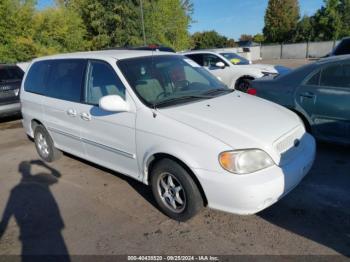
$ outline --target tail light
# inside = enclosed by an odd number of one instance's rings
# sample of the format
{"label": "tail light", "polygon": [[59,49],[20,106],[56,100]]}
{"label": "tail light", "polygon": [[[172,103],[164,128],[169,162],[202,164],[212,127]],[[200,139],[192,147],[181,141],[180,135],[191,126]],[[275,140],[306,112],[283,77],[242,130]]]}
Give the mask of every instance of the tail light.
{"label": "tail light", "polygon": [[248,94],[256,96],[254,95],[257,95],[257,90],[254,88],[248,88],[247,91]]}

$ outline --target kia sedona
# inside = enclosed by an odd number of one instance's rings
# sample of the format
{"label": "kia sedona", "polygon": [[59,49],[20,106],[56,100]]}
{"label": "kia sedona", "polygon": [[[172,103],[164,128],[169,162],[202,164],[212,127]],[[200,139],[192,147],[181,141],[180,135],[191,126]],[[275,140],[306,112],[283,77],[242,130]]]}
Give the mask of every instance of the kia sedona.
{"label": "kia sedona", "polygon": [[310,170],[315,156],[315,143],[313,137],[306,132],[303,124],[297,115],[280,106],[256,97],[230,89],[205,69],[183,55],[159,52],[128,50],[109,50],[58,55],[36,59],[31,64],[25,76],[21,91],[23,122],[26,133],[33,138],[38,153],[43,160],[50,162],[59,158],[63,151],[133,178],[150,186],[160,210],[173,219],[183,221],[190,219],[204,206],[232,213],[246,215],[256,213],[272,205],[294,188]]}

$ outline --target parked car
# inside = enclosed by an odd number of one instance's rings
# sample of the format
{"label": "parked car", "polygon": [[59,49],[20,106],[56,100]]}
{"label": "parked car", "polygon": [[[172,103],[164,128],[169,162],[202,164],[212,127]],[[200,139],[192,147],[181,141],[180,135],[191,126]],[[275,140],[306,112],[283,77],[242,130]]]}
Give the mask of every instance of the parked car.
{"label": "parked car", "polygon": [[338,56],[323,59],[311,64],[306,65],[287,74],[273,79],[260,79],[252,82],[252,88],[247,91],[256,95],[284,106],[297,113],[303,120],[307,128],[319,139],[341,143],[350,143],[350,55],[345,56]]}
{"label": "parked car", "polygon": [[334,56],[345,55],[350,54],[350,37],[346,37],[348,38],[343,38],[334,49],[329,55],[330,56]]}
{"label": "parked car", "polygon": [[205,205],[216,209],[239,214],[253,214],[273,204],[295,187],[311,168],[315,154],[315,143],[313,137],[306,132],[300,119],[292,112],[262,99],[229,89],[206,70],[184,56],[163,52],[110,50],[103,51],[58,55],[34,60],[26,74],[21,91],[23,122],[26,133],[34,139],[36,148],[41,158],[49,162],[59,158],[61,150],[119,172],[149,185],[161,210],[172,218],[183,221],[192,217]]}
{"label": "parked car", "polygon": [[19,91],[24,73],[17,65],[0,64],[0,117],[10,116],[13,115],[20,114],[20,110]]}
{"label": "parked car", "polygon": [[252,80],[265,76],[272,75],[278,75],[279,73],[274,66],[270,65],[256,64],[250,64],[249,61],[241,57],[239,62],[237,64],[237,57],[238,55],[232,52],[224,51],[214,51],[201,50],[197,51],[193,51],[181,53],[184,55],[189,58],[190,58],[200,65],[208,69],[211,73],[217,77],[230,88],[234,88],[241,91],[246,91],[249,87]]}

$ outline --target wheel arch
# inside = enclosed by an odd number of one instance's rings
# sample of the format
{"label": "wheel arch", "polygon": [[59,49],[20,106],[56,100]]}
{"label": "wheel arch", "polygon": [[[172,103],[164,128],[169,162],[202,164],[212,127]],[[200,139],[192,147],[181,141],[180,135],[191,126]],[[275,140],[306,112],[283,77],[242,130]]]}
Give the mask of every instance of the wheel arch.
{"label": "wheel arch", "polygon": [[287,108],[289,109],[299,116],[303,122],[305,126],[306,130],[306,131],[310,133],[312,130],[312,128],[310,122],[306,116],[301,112],[294,108]]}
{"label": "wheel arch", "polygon": [[236,88],[239,82],[240,81],[244,79],[253,80],[254,80],[258,77],[254,77],[253,75],[244,74],[246,75],[243,75],[236,79],[235,84],[234,82],[234,87]]}
{"label": "wheel arch", "polygon": [[156,163],[163,159],[168,159],[172,160],[180,165],[186,170],[193,180],[198,188],[202,197],[205,207],[208,203],[206,195],[200,182],[195,174],[187,164],[179,158],[167,153],[162,153],[158,152],[160,153],[155,153],[149,157],[146,162],[145,169],[146,167],[144,181],[145,183],[150,184],[151,172]]}

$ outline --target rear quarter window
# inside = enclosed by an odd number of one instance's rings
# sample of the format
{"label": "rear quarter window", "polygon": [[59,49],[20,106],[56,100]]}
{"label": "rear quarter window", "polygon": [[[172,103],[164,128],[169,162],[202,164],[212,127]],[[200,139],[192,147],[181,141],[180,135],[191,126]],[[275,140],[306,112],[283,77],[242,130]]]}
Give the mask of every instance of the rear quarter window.
{"label": "rear quarter window", "polygon": [[47,61],[38,61],[40,62],[35,62],[30,68],[24,83],[24,90],[28,92],[44,95],[46,95],[46,81],[48,76],[49,70],[49,62]]}

